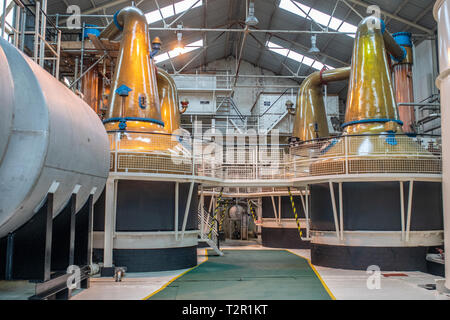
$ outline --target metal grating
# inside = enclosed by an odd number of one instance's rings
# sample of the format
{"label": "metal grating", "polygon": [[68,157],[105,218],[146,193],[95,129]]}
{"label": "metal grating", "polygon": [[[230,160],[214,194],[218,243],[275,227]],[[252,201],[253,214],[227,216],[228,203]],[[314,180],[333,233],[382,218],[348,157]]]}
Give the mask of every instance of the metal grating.
{"label": "metal grating", "polygon": [[[110,136],[111,147],[110,170],[116,172],[134,172],[168,174],[192,175],[233,180],[257,180],[286,179],[313,176],[378,173],[406,173],[441,174],[442,170],[440,142],[438,138],[379,135],[361,136],[346,136],[321,140],[292,147],[288,151],[284,148],[270,149],[266,146],[254,146],[223,149],[221,154],[205,154],[207,150],[217,151],[224,146],[216,145],[212,149],[210,143],[196,141],[197,156],[192,157],[192,144],[185,139],[181,141],[174,136],[159,134],[147,138],[144,134],[138,134],[141,138],[126,136],[126,142],[122,141],[125,137],[113,132]],[[137,151],[130,146],[139,147]]]}

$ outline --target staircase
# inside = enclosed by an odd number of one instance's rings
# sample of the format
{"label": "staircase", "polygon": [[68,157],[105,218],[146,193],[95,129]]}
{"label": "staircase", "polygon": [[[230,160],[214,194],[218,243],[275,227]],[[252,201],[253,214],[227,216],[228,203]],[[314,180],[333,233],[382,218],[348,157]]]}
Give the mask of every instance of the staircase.
{"label": "staircase", "polygon": [[[216,96],[216,115],[222,117],[224,123],[221,125],[224,127],[236,130],[237,132],[242,133],[246,132],[247,124],[247,117],[242,114],[239,110],[234,101],[230,96]],[[215,121],[218,122],[218,120]]]}
{"label": "staircase", "polygon": [[[204,208],[200,208],[198,211],[198,221],[199,237],[198,242],[206,242],[210,248],[211,248],[220,256],[224,256],[223,252],[219,249],[218,244],[218,238],[217,221],[214,221]],[[203,230],[202,227],[202,218],[203,220]],[[203,209],[203,214],[201,213]]]}

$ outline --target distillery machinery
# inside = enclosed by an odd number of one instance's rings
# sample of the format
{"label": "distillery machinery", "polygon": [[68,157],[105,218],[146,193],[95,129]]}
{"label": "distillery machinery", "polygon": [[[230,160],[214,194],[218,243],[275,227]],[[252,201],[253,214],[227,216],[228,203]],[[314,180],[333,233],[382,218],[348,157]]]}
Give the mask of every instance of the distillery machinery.
{"label": "distillery machinery", "polygon": [[350,74],[350,67],[333,69],[329,70],[324,69],[311,74],[302,82],[297,97],[296,114],[292,136],[294,141],[307,141],[320,138],[325,138],[329,136],[329,130],[327,122],[325,106],[324,107],[323,85],[331,82],[347,80]]}
{"label": "distillery machinery", "polygon": [[[347,80],[350,74],[350,67],[346,67],[328,70],[324,69],[311,74],[302,82],[297,95],[295,117],[293,132],[290,141],[292,145],[296,145],[298,147],[290,149],[293,159],[301,159],[304,155],[305,150],[315,149],[319,145],[317,139],[329,137],[329,130],[327,122],[323,91],[323,86],[331,82]],[[291,199],[286,189],[277,196],[262,197],[262,215],[261,238],[263,246],[272,247],[301,248],[309,248],[309,240],[306,239],[306,222],[305,210],[302,210],[303,204],[300,200],[299,191],[294,191],[296,196]],[[296,166],[295,171],[305,172],[309,172],[309,162],[304,165]],[[293,206],[298,214],[297,218],[304,237],[300,237],[297,223]]]}
{"label": "distillery machinery", "polygon": [[392,35],[395,41],[401,46],[404,51],[403,59],[398,59],[391,55],[392,63],[392,75],[395,95],[395,99],[398,105],[399,119],[403,122],[402,131],[405,133],[414,133],[415,116],[413,86],[412,76],[413,58],[412,48],[411,33],[407,32],[399,32]]}
{"label": "distillery machinery", "polygon": [[147,23],[144,13],[133,5],[117,11],[112,22],[105,28],[98,38],[114,39],[121,35],[119,54],[114,73],[108,109],[103,122],[110,138],[111,158],[110,176],[107,183],[104,200],[105,216],[98,216],[94,235],[95,259],[104,263],[103,274],[107,275],[113,272],[115,267],[126,267],[128,272],[155,271],[187,268],[197,264],[197,196],[197,184],[191,179],[186,177],[186,172],[191,172],[192,167],[189,141],[184,141],[182,136],[177,134],[180,130],[180,115],[187,107],[187,101],[183,101],[181,111],[175,83],[168,73],[155,67],[154,57],[162,44],[156,36],[151,43]]}
{"label": "distillery machinery", "polygon": [[[440,178],[441,166],[440,158],[425,149],[415,137],[405,135],[402,129],[405,123],[409,133],[411,129],[412,114],[408,109],[401,111],[406,122],[402,121],[397,108],[391,70],[391,58],[394,65],[394,79],[403,85],[408,86],[399,76],[409,76],[411,60],[409,42],[404,40],[405,34],[399,34],[394,38],[386,29],[383,21],[368,16],[359,23],[355,39],[349,81],[349,86],[343,134],[339,137],[318,141],[316,146],[309,147],[314,141],[293,148],[292,154],[298,157],[309,151],[313,155],[307,165],[308,174],[313,177],[309,184],[311,227],[311,258],[313,264],[338,268],[365,269],[371,265],[377,265],[383,270],[427,270],[426,254],[443,244],[442,199]],[[294,131],[294,135],[304,140],[321,137],[322,129],[317,118],[299,119],[298,123],[319,124],[312,130]],[[395,89],[404,92],[408,90],[397,84]],[[396,99],[406,99],[399,92]],[[307,127],[297,125],[296,130]],[[300,110],[299,116],[306,116]]]}
{"label": "distillery machinery", "polygon": [[17,279],[48,281],[55,271],[65,271],[70,264],[85,265],[90,264],[90,232],[93,206],[102,192],[109,172],[109,145],[106,132],[99,118],[89,106],[64,85],[6,41],[0,38],[0,84],[1,100],[0,135],[0,277],[10,280]]}
{"label": "distillery machinery", "polygon": [[[329,137],[329,130],[327,122],[323,91],[323,86],[331,82],[348,80],[350,73],[350,67],[346,67],[328,70],[324,69],[311,74],[302,82],[297,95],[294,126],[291,141],[292,145],[299,146],[291,149],[291,154],[294,159],[303,157],[305,150],[315,149],[319,145],[317,139]],[[277,196],[262,197],[262,208],[263,222],[261,228],[261,237],[263,245],[269,247],[304,248],[309,248],[309,240],[301,240],[306,238],[306,223],[307,223],[303,206],[297,191],[294,198],[290,199],[288,192],[286,190]],[[298,210],[298,215],[300,227],[305,237],[300,237],[293,206]],[[305,172],[309,172],[309,162],[302,166],[296,166],[296,171]]]}

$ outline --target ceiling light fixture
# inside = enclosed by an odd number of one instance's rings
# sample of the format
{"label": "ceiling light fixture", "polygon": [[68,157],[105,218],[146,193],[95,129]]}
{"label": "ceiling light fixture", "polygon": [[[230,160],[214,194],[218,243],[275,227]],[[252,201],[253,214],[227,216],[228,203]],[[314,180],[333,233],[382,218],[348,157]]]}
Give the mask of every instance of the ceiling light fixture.
{"label": "ceiling light fixture", "polygon": [[182,31],[181,31],[183,27],[182,23],[177,25],[178,31],[176,32],[177,38],[177,48],[179,49],[183,49],[184,47],[182,43]]}
{"label": "ceiling light fixture", "polygon": [[308,52],[312,54],[316,54],[320,53],[320,50],[317,48],[316,43],[317,39],[317,35],[316,34],[312,34],[311,37],[311,47]]}
{"label": "ceiling light fixture", "polygon": [[247,17],[245,21],[245,24],[248,26],[254,26],[258,24],[259,22],[257,18],[256,18],[254,14],[255,10],[254,6],[254,2],[253,1],[249,3],[248,13]]}

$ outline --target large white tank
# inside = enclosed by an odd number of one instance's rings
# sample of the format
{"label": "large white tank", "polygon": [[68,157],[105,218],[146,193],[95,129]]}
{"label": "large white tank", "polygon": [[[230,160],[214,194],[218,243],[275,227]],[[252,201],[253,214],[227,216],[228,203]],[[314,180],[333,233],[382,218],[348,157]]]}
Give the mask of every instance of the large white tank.
{"label": "large white tank", "polygon": [[84,204],[92,190],[95,190],[94,201],[98,198],[104,187],[109,171],[109,145],[106,132],[100,120],[93,110],[70,90],[10,44],[0,38],[0,238],[16,229],[29,220],[42,205],[47,193],[54,182],[60,183],[54,195],[54,216],[58,214],[68,202],[73,191],[79,188],[77,202],[77,211]]}
{"label": "large white tank", "polygon": [[433,13],[435,18],[438,23],[439,63],[440,74],[436,82],[436,84],[440,90],[441,100],[441,113],[442,157],[443,179],[442,181],[443,191],[444,231],[444,245],[446,250],[445,259],[445,271],[446,277],[445,286],[450,291],[450,200],[450,110],[450,22],[450,0],[438,0],[435,4]]}

